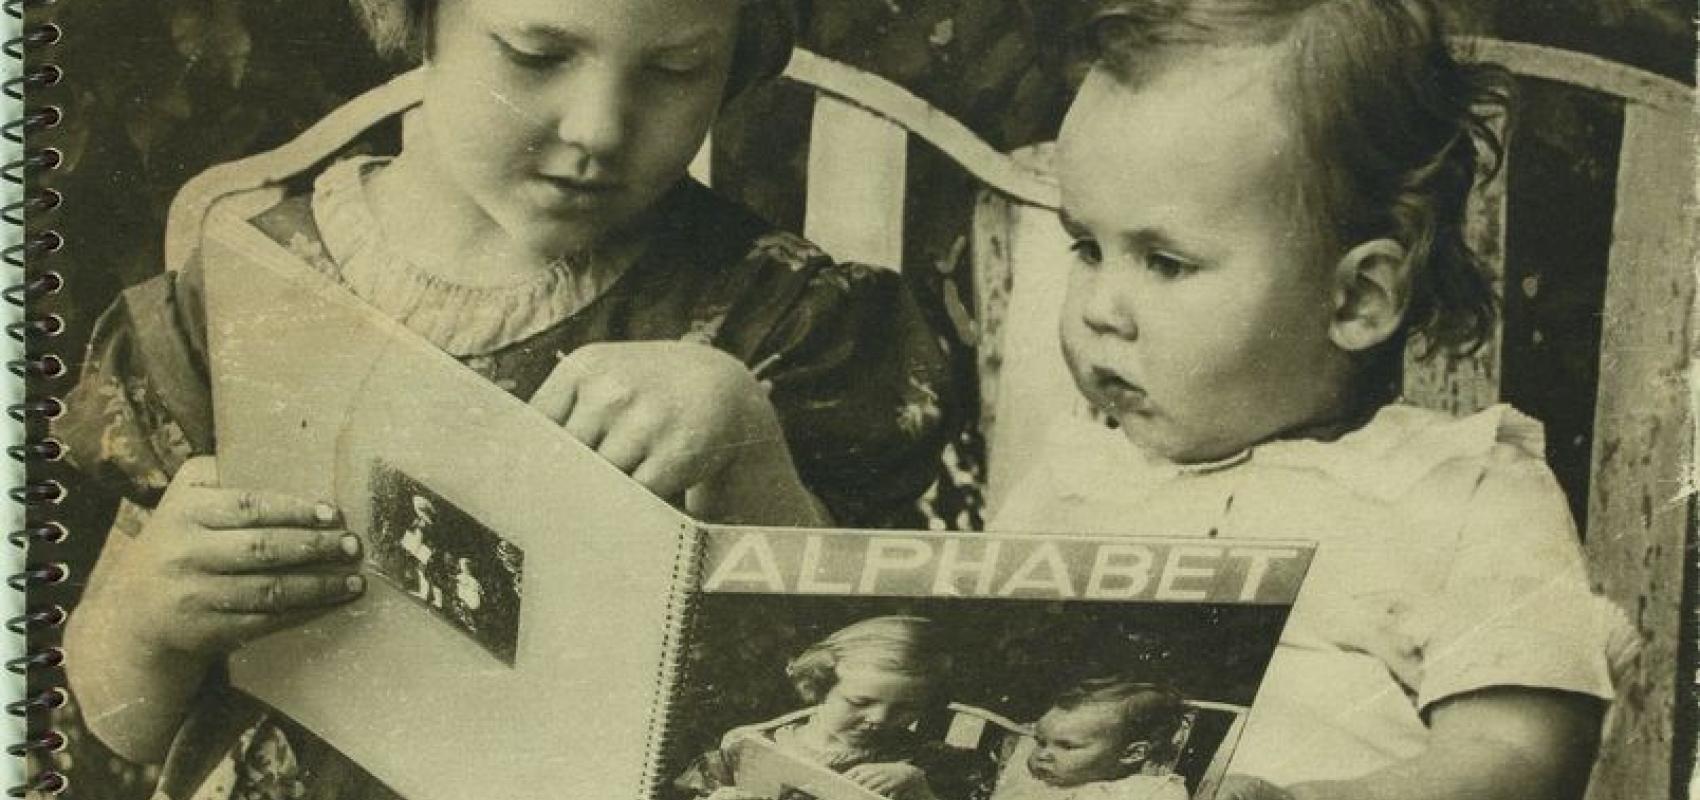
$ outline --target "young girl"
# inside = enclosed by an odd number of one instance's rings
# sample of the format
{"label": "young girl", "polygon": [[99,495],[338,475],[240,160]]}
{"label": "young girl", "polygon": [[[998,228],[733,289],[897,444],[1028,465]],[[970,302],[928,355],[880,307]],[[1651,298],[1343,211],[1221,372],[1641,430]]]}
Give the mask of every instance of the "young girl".
{"label": "young girl", "polygon": [[1501,149],[1484,115],[1505,97],[1495,73],[1453,60],[1428,0],[1130,0],[1096,19],[1102,58],[1084,81],[1058,140],[1064,219],[1075,253],[1060,335],[1077,386],[1127,441],[1111,449],[1087,421],[1059,428],[1051,451],[1002,509],[998,528],[1315,539],[1320,547],[1261,690],[1222,797],[1271,799],[1580,797],[1596,749],[1602,711],[1612,695],[1607,648],[1623,619],[1590,592],[1564,496],[1545,465],[1539,424],[1502,405],[1460,420],[1395,402],[1398,363],[1411,335],[1430,351],[1478,346],[1489,329],[1496,298],[1463,238],[1464,204],[1480,165]]}
{"label": "young girl", "polygon": [[244,214],[249,223],[500,387],[521,396],[661,497],[686,497],[694,513],[727,521],[853,525],[920,495],[939,447],[940,357],[894,274],[842,265],[684,177],[723,101],[781,68],[790,51],[790,10],[782,0],[357,0],[356,8],[381,49],[422,59],[422,71],[351,103],[285,148],[209,172],[179,195],[167,241],[173,271],[126,292],[100,322],[81,381],[55,431],[80,469],[117,483],[127,500],[66,636],[70,679],[92,731],[136,762],[166,762],[160,788],[165,798],[390,798],[382,786],[303,731],[222,685],[218,665],[243,642],[337,608],[361,596],[360,542],[341,530],[339,512],[321,501],[218,487],[207,375],[198,232],[214,203]]}
{"label": "young girl", "polygon": [[722,737],[722,748],[703,755],[674,782],[678,788],[716,800],[763,800],[738,789],[731,747],[741,737],[761,736],[804,759],[830,767],[863,786],[897,800],[933,800],[937,798],[964,798],[986,767],[972,753],[917,739],[912,728],[924,713],[943,704],[952,659],[942,647],[934,622],[920,617],[888,616],[866,619],[846,627],[817,642],[789,662],[785,670],[803,702],[812,706],[769,722],[735,728]]}

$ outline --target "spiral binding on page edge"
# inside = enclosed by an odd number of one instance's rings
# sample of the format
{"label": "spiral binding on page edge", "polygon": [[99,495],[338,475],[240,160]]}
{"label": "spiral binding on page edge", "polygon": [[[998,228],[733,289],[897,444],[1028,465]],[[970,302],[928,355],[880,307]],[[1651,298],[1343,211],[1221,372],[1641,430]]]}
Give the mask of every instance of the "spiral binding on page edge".
{"label": "spiral binding on page edge", "polygon": [[663,770],[665,754],[674,734],[670,714],[679,691],[688,679],[685,648],[697,610],[707,531],[691,522],[676,557],[671,582],[674,590],[667,604],[661,657],[656,676],[658,695],[649,717],[649,734],[640,797],[655,798],[667,777]]}
{"label": "spiral binding on page edge", "polygon": [[[55,105],[30,106],[28,92],[58,84],[64,78],[61,68],[51,63],[32,64],[25,56],[58,42],[63,31],[52,21],[32,23],[24,12],[53,4],[58,0],[3,0],[3,12],[20,23],[19,34],[5,41],[4,54],[21,64],[17,75],[3,82],[6,97],[24,104],[23,115],[0,126],[0,134],[19,147],[19,157],[0,167],[0,178],[22,188],[20,199],[0,208],[0,220],[23,230],[22,241],[0,250],[0,260],[20,271],[21,279],[0,292],[5,301],[23,309],[23,320],[7,325],[7,333],[23,345],[22,357],[8,361],[8,370],[25,381],[23,399],[7,408],[10,416],[25,427],[22,443],[8,447],[8,456],[26,465],[26,481],[9,489],[9,497],[24,508],[24,528],[10,532],[8,541],[25,552],[25,569],[7,577],[8,586],[26,594],[25,612],[6,621],[9,631],[26,639],[25,655],[7,660],[6,669],[28,680],[37,673],[58,668],[64,660],[59,647],[28,651],[30,636],[63,627],[68,612],[60,605],[28,605],[29,588],[63,582],[69,571],[64,563],[44,562],[38,557],[39,547],[64,541],[68,533],[61,523],[42,519],[44,511],[65,500],[66,488],[55,480],[31,480],[27,465],[59,459],[62,445],[48,437],[35,437],[41,422],[58,415],[63,406],[56,396],[32,397],[33,382],[63,376],[67,367],[58,355],[44,351],[49,341],[63,332],[63,320],[55,314],[30,316],[38,299],[61,290],[64,280],[56,271],[36,269],[41,258],[62,248],[65,239],[58,233],[39,224],[38,215],[58,209],[63,199],[59,192],[40,185],[39,174],[59,167],[63,154],[53,147],[31,147],[30,136],[59,125],[63,112]],[[69,699],[63,687],[51,686],[6,704],[6,713],[25,719],[26,738],[7,747],[8,756],[23,758],[61,750],[67,741],[61,732],[31,724]],[[57,796],[70,784],[65,774],[49,766],[7,790],[9,797]]]}

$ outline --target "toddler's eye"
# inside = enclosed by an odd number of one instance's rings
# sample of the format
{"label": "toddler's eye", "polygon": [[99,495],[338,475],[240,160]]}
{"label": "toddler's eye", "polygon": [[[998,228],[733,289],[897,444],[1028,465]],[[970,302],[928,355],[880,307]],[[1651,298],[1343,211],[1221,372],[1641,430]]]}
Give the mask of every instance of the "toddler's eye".
{"label": "toddler's eye", "polygon": [[1167,278],[1178,278],[1192,273],[1198,269],[1196,265],[1177,256],[1158,251],[1149,254],[1146,259],[1148,268],[1162,277]]}
{"label": "toddler's eye", "polygon": [[1096,241],[1088,238],[1077,238],[1072,241],[1070,248],[1078,260],[1087,265],[1095,266],[1102,261],[1101,249]]}

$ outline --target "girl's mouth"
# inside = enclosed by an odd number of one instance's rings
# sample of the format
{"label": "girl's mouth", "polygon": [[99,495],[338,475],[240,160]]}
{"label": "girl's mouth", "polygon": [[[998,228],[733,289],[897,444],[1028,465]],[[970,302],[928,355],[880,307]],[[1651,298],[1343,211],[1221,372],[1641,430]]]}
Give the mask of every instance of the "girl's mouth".
{"label": "girl's mouth", "polygon": [[570,177],[545,175],[537,175],[539,185],[546,188],[549,205],[584,208],[600,206],[609,203],[616,195],[622,186],[618,182],[607,180],[588,180]]}

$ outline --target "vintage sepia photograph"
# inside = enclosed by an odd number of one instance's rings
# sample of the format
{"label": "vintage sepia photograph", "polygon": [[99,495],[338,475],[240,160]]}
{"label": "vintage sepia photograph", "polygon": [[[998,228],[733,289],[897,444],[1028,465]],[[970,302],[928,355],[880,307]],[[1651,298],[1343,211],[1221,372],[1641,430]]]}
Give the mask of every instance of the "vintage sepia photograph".
{"label": "vintage sepia photograph", "polygon": [[1673,800],[1698,787],[1696,395],[1696,9],[1671,0],[21,0],[29,154],[7,175],[52,199],[25,208],[26,334],[68,369],[29,380],[25,407],[29,479],[64,486],[61,500],[25,503],[27,557],[66,579],[29,588],[25,672],[32,694],[26,795],[84,800],[1139,800]]}

